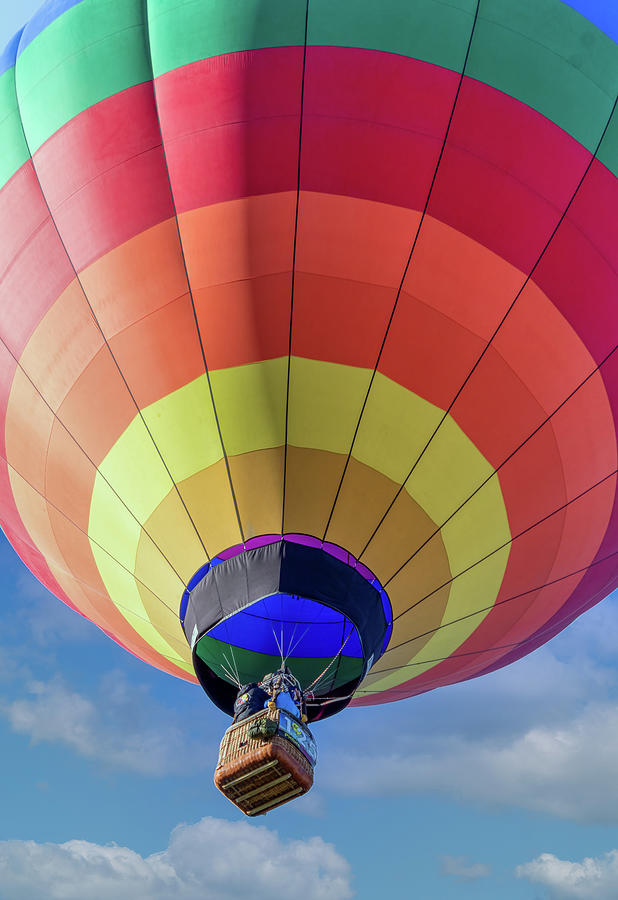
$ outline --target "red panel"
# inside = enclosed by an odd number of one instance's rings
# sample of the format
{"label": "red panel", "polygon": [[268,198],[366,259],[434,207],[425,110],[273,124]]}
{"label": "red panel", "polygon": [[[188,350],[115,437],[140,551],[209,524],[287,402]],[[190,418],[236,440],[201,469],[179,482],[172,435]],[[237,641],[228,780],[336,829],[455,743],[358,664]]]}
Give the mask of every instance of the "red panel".
{"label": "red panel", "polygon": [[32,332],[43,315],[72,279],[73,273],[55,229],[49,218],[32,165],[29,161],[1,191],[0,226],[6,245],[0,250],[5,267],[0,273],[0,337],[18,358]]}
{"label": "red panel", "polygon": [[[308,118],[303,127],[302,189],[312,191],[358,197],[421,210],[424,206],[441,147],[442,136],[424,135],[409,131],[400,131],[368,122],[348,121],[337,118]],[[401,264],[402,277],[407,257],[407,253]],[[409,237],[410,249],[414,236],[412,232]]]}
{"label": "red panel", "polygon": [[590,155],[568,135],[539,114],[510,97],[472,79],[464,79],[448,141],[427,212],[486,245],[525,273],[530,272],[551,234],[586,168]]}
{"label": "red panel", "polygon": [[[618,178],[608,179],[595,172],[594,176],[586,180],[582,191],[553,240],[550,248],[534,274],[535,281],[552,299],[555,304],[580,335],[598,362],[616,346],[618,331],[618,252],[613,243],[616,227],[616,210],[618,206]],[[598,204],[601,213],[597,221],[595,213]],[[608,227],[608,218],[613,224]]]}
{"label": "red panel", "polygon": [[[381,372],[443,409],[447,408],[482,351],[485,342],[452,320],[413,297],[401,293],[379,367]],[[493,386],[482,381],[483,397],[479,416],[481,423],[481,432],[485,432],[485,420],[491,416],[486,397],[487,389],[491,390]],[[478,429],[467,432],[477,444],[483,443]],[[519,382],[518,389],[523,395],[522,386]],[[482,451],[487,455],[485,446]]]}
{"label": "red panel", "polygon": [[198,62],[166,74],[156,80],[155,87],[175,201],[178,212],[237,197],[297,189],[299,121],[303,52],[302,48],[292,47],[232,54]]}
{"label": "red panel", "polygon": [[7,464],[5,458],[0,457],[0,508],[2,512],[1,526],[8,539],[22,560],[43,585],[73,609],[77,609],[63,591],[53,576],[42,554],[35,548],[16,508],[10,484]]}
{"label": "red panel", "polygon": [[[530,391],[525,386],[514,369],[510,367],[496,350],[490,346],[459,396],[451,411],[453,417],[494,468],[501,464],[512,451],[546,419],[547,415]],[[462,378],[457,387],[464,383]],[[454,390],[449,397],[454,398]]]}
{"label": "red panel", "polygon": [[34,159],[39,178],[61,235],[75,268],[79,271],[111,249],[145,229],[173,215],[173,211],[151,84],[144,84],[121,92],[88,109],[70,121],[44,144],[36,153]]}
{"label": "red panel", "polygon": [[614,269],[618,271],[618,216],[616,211],[618,203],[618,178],[601,163],[595,159],[592,164],[581,187],[569,209],[568,218],[598,249],[601,254]]}
{"label": "red panel", "polygon": [[291,271],[269,275],[259,276],[196,290],[194,296],[200,329],[210,370],[241,365],[284,356],[288,354],[291,283]]}
{"label": "red panel", "polygon": [[[373,369],[376,363],[380,340],[385,331],[394,300],[393,288],[349,280],[297,272],[295,282],[295,297],[293,323],[293,353],[297,356]],[[287,304],[289,317],[289,294]]]}
{"label": "red panel", "polygon": [[500,469],[499,477],[507,511],[511,533],[515,535],[532,525],[563,505],[567,498],[559,451],[554,433],[550,427],[543,427]]}
{"label": "red panel", "polygon": [[304,116],[335,117],[379,122],[394,129],[413,131],[436,137],[444,134],[459,81],[459,74],[448,69],[407,57],[374,50],[355,48],[314,46],[307,49],[304,103]]}
{"label": "red panel", "polygon": [[0,341],[0,456],[6,458],[6,446],[5,427],[7,407],[14,375],[17,367],[16,361],[10,354],[4,344]]}
{"label": "red panel", "polygon": [[241,197],[273,193],[296,189],[298,154],[298,119],[290,116],[221,126],[206,130],[166,145],[167,158],[176,206],[179,213],[207,205]]}
{"label": "red panel", "polygon": [[281,116],[296,117],[298,124],[303,58],[303,47],[282,47],[227,54],[198,61],[166,73],[155,80],[155,88],[166,146],[177,139],[228,123],[236,123]]}

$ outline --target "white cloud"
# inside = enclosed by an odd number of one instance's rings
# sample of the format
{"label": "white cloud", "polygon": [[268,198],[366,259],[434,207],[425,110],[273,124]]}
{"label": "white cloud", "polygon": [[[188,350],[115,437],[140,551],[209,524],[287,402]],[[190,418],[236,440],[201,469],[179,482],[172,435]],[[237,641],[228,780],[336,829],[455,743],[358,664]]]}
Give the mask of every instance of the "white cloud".
{"label": "white cloud", "polygon": [[520,662],[484,677],[387,706],[347,711],[344,716],[325,722],[323,728],[332,735],[330,753],[322,754],[318,780],[322,788],[349,794],[384,795],[439,793],[458,800],[492,806],[506,804],[580,822],[618,824],[618,758],[613,750],[618,743],[618,671],[615,664],[618,636],[618,604],[610,599],[590,612],[567,633]]}
{"label": "white cloud", "polygon": [[177,827],[172,833],[168,849],[144,858],[129,848],[97,845],[84,841],[72,841],[62,844],[39,844],[29,841],[0,841],[0,880],[3,900],[82,900],[87,897],[103,900],[221,900],[270,900],[277,896],[302,896],[304,900],[346,900],[352,896],[349,865],[333,846],[316,837],[305,840],[282,841],[275,831],[248,823],[206,818],[195,825]]}
{"label": "white cloud", "polygon": [[452,876],[461,881],[475,881],[490,875],[491,871],[488,865],[480,863],[470,863],[463,857],[455,857],[446,855],[442,857],[441,872],[446,875]]}
{"label": "white cloud", "polygon": [[544,726],[535,725],[517,736],[474,737],[454,735],[391,734],[385,743],[389,751],[350,750],[331,755],[325,762],[324,778],[332,788],[346,793],[387,794],[439,792],[461,800],[513,805],[583,822],[618,823],[618,758],[614,750],[618,742],[618,704],[604,703],[591,705],[571,721],[561,725]]}
{"label": "white cloud", "polygon": [[57,677],[49,682],[34,681],[30,683],[27,696],[11,701],[0,702],[0,713],[4,714],[15,732],[29,736],[33,742],[59,742],[85,758],[102,762],[108,767],[131,771],[150,776],[195,773],[210,765],[216,752],[215,744],[187,735],[181,722],[177,722],[171,711],[155,703],[141,686],[129,685],[121,673],[110,673],[101,683],[92,699],[70,688]]}
{"label": "white cloud", "polygon": [[544,886],[548,889],[549,895],[554,900],[614,900],[618,895],[618,850],[613,850],[599,858],[585,858],[581,863],[562,860],[549,853],[542,854],[534,860],[517,867],[516,874],[520,877]]}

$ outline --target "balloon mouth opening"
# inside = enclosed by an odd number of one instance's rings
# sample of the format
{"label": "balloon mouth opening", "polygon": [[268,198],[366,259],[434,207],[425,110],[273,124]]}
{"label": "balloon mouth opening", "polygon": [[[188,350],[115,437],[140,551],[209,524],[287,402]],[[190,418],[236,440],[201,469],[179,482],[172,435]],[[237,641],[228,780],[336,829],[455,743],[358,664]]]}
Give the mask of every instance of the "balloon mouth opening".
{"label": "balloon mouth opening", "polygon": [[392,629],[392,612],[388,596],[373,573],[346,551],[303,535],[264,536],[222,552],[195,573],[181,599],[180,619],[192,652],[194,668],[202,687],[219,708],[231,714],[239,685],[260,680],[285,662],[309,695],[307,711],[311,722],[331,715],[347,706],[361,681],[386,648]]}
{"label": "balloon mouth opening", "polygon": [[255,680],[257,673],[265,674],[287,664],[304,691],[310,690],[328,693],[348,682],[362,677],[364,658],[360,635],[354,623],[343,613],[310,598],[289,594],[278,593],[260,599],[217,624],[202,636],[196,644],[195,652],[212,670],[232,684],[243,684]]}

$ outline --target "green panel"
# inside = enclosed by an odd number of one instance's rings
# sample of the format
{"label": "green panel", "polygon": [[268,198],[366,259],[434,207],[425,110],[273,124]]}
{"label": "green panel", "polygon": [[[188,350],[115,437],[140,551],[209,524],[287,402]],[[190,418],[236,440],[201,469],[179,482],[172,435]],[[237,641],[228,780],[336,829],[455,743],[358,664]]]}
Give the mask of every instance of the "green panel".
{"label": "green panel", "polygon": [[608,127],[598,152],[598,159],[614,173],[618,177],[618,110],[615,110],[612,116]]}
{"label": "green panel", "polygon": [[[151,72],[143,16],[147,8],[155,72],[159,74],[204,58],[232,52],[276,46],[302,46],[304,36],[306,0],[147,0],[83,0],[49,25],[24,51],[17,64],[17,88],[28,140],[33,151],[66,122],[84,110],[119,91],[151,79]],[[466,73],[519,99],[560,125],[591,151],[595,148],[609,114],[618,86],[618,46],[571,7],[557,0],[481,0],[479,14]],[[381,0],[311,0],[308,33],[309,44],[368,48],[407,55],[460,72],[472,26],[476,0]],[[23,148],[16,146],[4,154],[0,173],[5,179],[23,157]],[[11,76],[5,73],[2,90],[9,92]],[[11,146],[0,130],[3,149]],[[2,119],[0,129],[11,126]]]}
{"label": "green panel", "polygon": [[[265,674],[275,671],[281,666],[281,657],[247,650],[225,643],[205,634],[196,644],[195,652],[215,673],[231,682],[224,669],[237,673],[241,684],[261,680]],[[287,664],[304,689],[308,687],[323,671],[331,663],[332,657],[314,658],[288,657]],[[328,686],[329,690],[361,676],[363,660],[356,657],[348,657],[341,655],[338,668],[336,662],[331,668],[336,677],[334,683]]]}
{"label": "green panel", "polygon": [[154,72],[157,76],[173,69],[202,59],[233,52],[269,47],[304,45],[306,0],[239,0],[186,0],[148,0],[148,15]]}
{"label": "green panel", "polygon": [[311,0],[307,42],[312,45],[326,45],[359,47],[391,52],[423,60],[460,72],[466,55],[476,4],[475,0],[453,0],[449,3],[438,0],[358,0]]}
{"label": "green panel", "polygon": [[15,69],[10,67],[0,78],[0,189],[30,157],[25,140],[17,106],[17,101],[15,91]]}
{"label": "green panel", "polygon": [[595,150],[610,113],[618,87],[618,47],[613,41],[571,8],[556,0],[521,0],[516,4],[509,0],[494,0],[482,4],[470,53],[466,73],[516,98],[545,115],[591,151]]}
{"label": "green panel", "polygon": [[143,25],[144,0],[83,0],[53,22],[21,54],[16,67],[18,96],[27,137],[32,153],[64,124],[85,109],[114,94],[151,78],[151,71],[145,31]]}

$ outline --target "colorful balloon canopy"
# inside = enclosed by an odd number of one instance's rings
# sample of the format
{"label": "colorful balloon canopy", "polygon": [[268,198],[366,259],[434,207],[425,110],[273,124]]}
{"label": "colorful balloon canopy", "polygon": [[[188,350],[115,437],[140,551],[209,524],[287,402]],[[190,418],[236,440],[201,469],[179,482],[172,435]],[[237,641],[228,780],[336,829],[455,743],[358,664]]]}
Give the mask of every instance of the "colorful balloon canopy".
{"label": "colorful balloon canopy", "polygon": [[[307,686],[329,666],[328,692],[353,687],[355,705],[389,701],[489,672],[537,648],[618,585],[617,439],[618,385],[618,14],[611,0],[79,0],[49,0],[0,56],[0,504],[2,529],[24,561],[47,587],[133,653],[165,671],[193,681],[196,656],[227,685],[290,653]],[[200,584],[218,585],[216,573],[280,551],[304,556],[313,550],[357,592],[355,603],[332,605],[316,588],[257,590],[185,636],[181,623]],[[362,636],[370,590],[375,653]]]}

